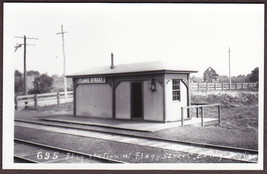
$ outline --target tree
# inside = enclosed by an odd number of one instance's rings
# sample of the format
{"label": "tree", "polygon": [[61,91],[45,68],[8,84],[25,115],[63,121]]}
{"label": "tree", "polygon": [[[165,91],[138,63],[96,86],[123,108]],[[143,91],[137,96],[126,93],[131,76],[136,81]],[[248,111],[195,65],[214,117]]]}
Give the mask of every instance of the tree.
{"label": "tree", "polygon": [[45,93],[51,92],[53,83],[53,78],[49,77],[47,74],[43,74],[35,78],[33,83],[34,85],[34,89],[29,91],[30,94],[34,94]]}
{"label": "tree", "polygon": [[40,75],[38,71],[29,70],[31,71],[27,71],[27,76],[39,76]]}
{"label": "tree", "polygon": [[201,83],[203,81],[202,78],[202,77],[191,76],[190,79],[191,82],[196,83]]}
{"label": "tree", "polygon": [[17,70],[15,70],[15,94],[22,94],[24,91],[24,79],[22,73]]}
{"label": "tree", "polygon": [[233,76],[231,79],[233,83],[242,83],[246,82],[246,76],[244,75],[240,75],[236,76]]}
{"label": "tree", "polygon": [[249,75],[248,73],[248,81],[251,82],[258,82],[259,78],[259,69],[257,66],[255,69],[254,67],[254,71],[253,69]]}
{"label": "tree", "polygon": [[218,78],[218,82],[221,83],[229,83],[229,77],[225,75],[220,75]]}

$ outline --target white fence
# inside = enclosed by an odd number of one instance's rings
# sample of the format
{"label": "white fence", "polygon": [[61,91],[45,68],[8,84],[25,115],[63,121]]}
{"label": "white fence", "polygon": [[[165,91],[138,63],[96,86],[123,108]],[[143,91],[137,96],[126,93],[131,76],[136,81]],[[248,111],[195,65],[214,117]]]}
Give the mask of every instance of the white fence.
{"label": "white fence", "polygon": [[67,98],[65,98],[65,93],[63,92],[54,93],[38,94],[28,95],[20,96],[16,96],[15,99],[15,109],[22,109],[26,107],[34,107],[35,109],[39,106],[54,105],[60,104],[63,103],[72,102],[73,100],[73,93],[74,92],[70,91],[68,92],[67,93]]}
{"label": "white fence", "polygon": [[[190,83],[190,87],[192,91],[204,91],[221,90],[229,90],[230,88],[230,84],[228,83]],[[258,83],[232,83],[231,86],[231,90],[257,90],[258,88]]]}

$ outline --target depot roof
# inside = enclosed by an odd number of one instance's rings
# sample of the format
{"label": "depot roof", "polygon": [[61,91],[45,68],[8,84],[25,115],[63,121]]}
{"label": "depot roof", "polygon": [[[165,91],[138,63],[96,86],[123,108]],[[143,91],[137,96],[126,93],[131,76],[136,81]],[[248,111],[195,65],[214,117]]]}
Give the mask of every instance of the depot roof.
{"label": "depot roof", "polygon": [[113,69],[109,66],[103,66],[99,67],[91,68],[87,70],[72,74],[67,75],[67,77],[91,76],[104,75],[110,76],[113,75],[134,74],[138,74],[159,73],[194,73],[198,72],[198,71],[186,68],[178,67],[174,66],[173,64],[169,64],[161,62],[142,62],[142,63],[122,64],[114,65]]}

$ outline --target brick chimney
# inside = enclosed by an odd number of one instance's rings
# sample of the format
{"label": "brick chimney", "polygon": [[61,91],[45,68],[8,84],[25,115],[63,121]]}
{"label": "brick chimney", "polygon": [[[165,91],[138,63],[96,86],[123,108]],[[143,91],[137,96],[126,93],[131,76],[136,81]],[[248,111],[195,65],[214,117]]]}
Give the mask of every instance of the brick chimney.
{"label": "brick chimney", "polygon": [[111,64],[110,68],[113,69],[114,67],[114,62],[113,53],[111,53]]}

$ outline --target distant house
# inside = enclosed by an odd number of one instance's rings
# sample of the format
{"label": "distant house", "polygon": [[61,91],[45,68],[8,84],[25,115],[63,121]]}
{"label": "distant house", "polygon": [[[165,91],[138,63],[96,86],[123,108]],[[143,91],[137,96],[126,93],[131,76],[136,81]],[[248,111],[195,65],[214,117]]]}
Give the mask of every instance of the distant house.
{"label": "distant house", "polygon": [[34,88],[34,81],[36,77],[40,76],[39,72],[38,71],[30,70],[31,71],[27,71],[27,77],[26,81],[27,85],[26,83],[27,87],[27,90],[33,90]]}
{"label": "distant house", "polygon": [[27,75],[27,82],[26,80],[27,86],[27,90],[31,90],[34,89],[34,83],[33,83],[36,76],[37,78],[37,75]]}
{"label": "distant house", "polygon": [[203,74],[203,78],[204,82],[208,83],[212,83],[217,81],[218,80],[218,76],[219,76],[213,68],[209,67]]}

